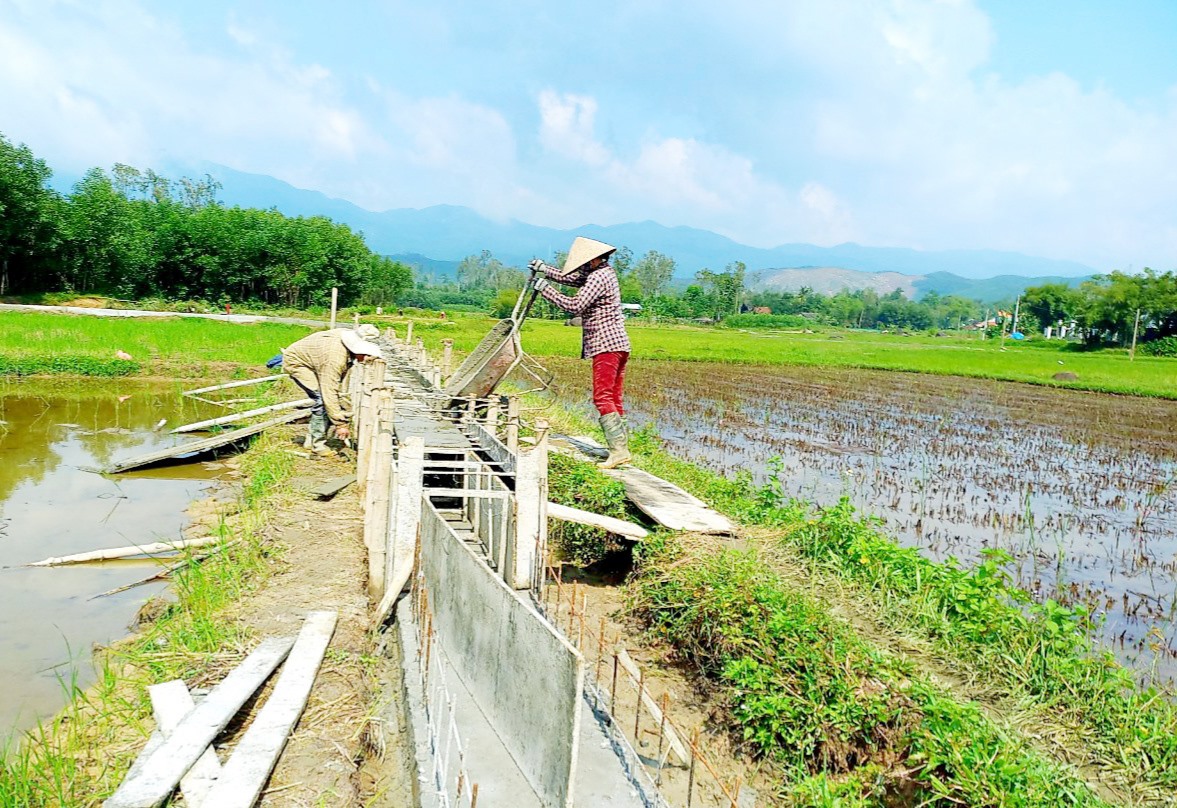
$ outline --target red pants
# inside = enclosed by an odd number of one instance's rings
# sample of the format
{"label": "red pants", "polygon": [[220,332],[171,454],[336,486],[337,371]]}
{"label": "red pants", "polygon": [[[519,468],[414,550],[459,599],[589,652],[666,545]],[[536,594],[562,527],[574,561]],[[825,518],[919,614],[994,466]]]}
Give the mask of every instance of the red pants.
{"label": "red pants", "polygon": [[593,380],[593,402],[601,415],[613,413],[624,414],[622,398],[624,374],[629,352],[605,352],[592,356]]}

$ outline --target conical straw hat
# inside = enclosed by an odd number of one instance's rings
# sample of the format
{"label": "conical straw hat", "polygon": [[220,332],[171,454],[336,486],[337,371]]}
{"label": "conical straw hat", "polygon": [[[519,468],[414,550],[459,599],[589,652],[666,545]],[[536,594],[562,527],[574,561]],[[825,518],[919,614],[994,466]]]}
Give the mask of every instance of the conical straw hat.
{"label": "conical straw hat", "polygon": [[377,358],[382,358],[382,353],[379,346],[362,338],[353,329],[340,329],[340,336],[345,346],[352,354],[361,355],[365,355]]}
{"label": "conical straw hat", "polygon": [[616,247],[584,237],[577,237],[572,244],[563,268],[565,272],[572,271],[586,264],[595,258],[607,256],[616,251]]}

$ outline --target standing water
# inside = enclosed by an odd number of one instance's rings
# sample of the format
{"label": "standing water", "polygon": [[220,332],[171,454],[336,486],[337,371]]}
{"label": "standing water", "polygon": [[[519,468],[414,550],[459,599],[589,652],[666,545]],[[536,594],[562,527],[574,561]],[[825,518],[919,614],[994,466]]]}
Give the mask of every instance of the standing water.
{"label": "standing water", "polygon": [[[117,390],[95,384],[85,391],[32,395],[17,384],[0,393],[0,694],[0,739],[11,729],[27,728],[62,708],[70,684],[86,685],[93,677],[90,655],[92,647],[124,636],[139,606],[163,585],[154,583],[102,598],[95,595],[151,575],[158,567],[151,559],[29,569],[23,566],[47,557],[182,538],[187,504],[208,495],[225,469],[224,464],[195,462],[108,477],[87,469],[105,466],[113,460],[172,445],[189,438],[167,435],[167,429],[201,415],[175,392],[120,381]],[[155,430],[162,419],[167,426]]]}

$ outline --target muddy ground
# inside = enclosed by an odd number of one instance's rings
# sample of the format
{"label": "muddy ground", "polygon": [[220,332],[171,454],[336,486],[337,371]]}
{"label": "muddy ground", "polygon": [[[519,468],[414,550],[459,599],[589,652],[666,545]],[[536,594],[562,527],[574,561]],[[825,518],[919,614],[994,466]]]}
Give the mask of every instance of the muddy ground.
{"label": "muddy ground", "polygon": [[[379,652],[369,624],[366,551],[363,545],[361,503],[354,483],[324,502],[307,492],[316,485],[354,470],[354,457],[309,458],[294,444],[303,427],[287,427],[296,466],[289,490],[281,494],[260,537],[282,548],[275,569],[261,588],[235,604],[235,618],[256,637],[296,634],[307,612],[332,609],[338,613],[337,626],[303,715],[294,730],[258,804],[270,808],[401,806],[411,804],[414,781],[408,762],[412,756],[401,728],[378,725],[380,708],[401,698],[394,650]],[[233,724],[218,750],[223,763],[250,721],[246,718]],[[261,704],[273,685],[273,678],[252,704]]]}

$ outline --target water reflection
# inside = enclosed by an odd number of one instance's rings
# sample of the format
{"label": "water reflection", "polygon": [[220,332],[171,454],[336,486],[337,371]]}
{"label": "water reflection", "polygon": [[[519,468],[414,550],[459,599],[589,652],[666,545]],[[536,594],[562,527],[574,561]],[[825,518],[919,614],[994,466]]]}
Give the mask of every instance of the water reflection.
{"label": "water reflection", "polygon": [[108,477],[86,470],[109,464],[113,459],[171,445],[181,439],[152,430],[163,419],[170,425],[208,415],[168,390],[120,382],[117,391],[96,386],[64,396],[22,395],[20,384],[8,387],[0,398],[0,568],[0,702],[0,732],[13,726],[26,727],[58,710],[63,702],[62,681],[69,682],[76,673],[84,685],[90,678],[89,654],[93,643],[106,643],[123,635],[138,606],[160,586],[145,586],[114,596],[92,599],[97,594],[146,576],[155,566],[149,561],[32,569],[19,566],[50,556],[178,538],[188,524],[183,512],[189,502],[207,495],[224,469],[217,464],[194,463]]}

